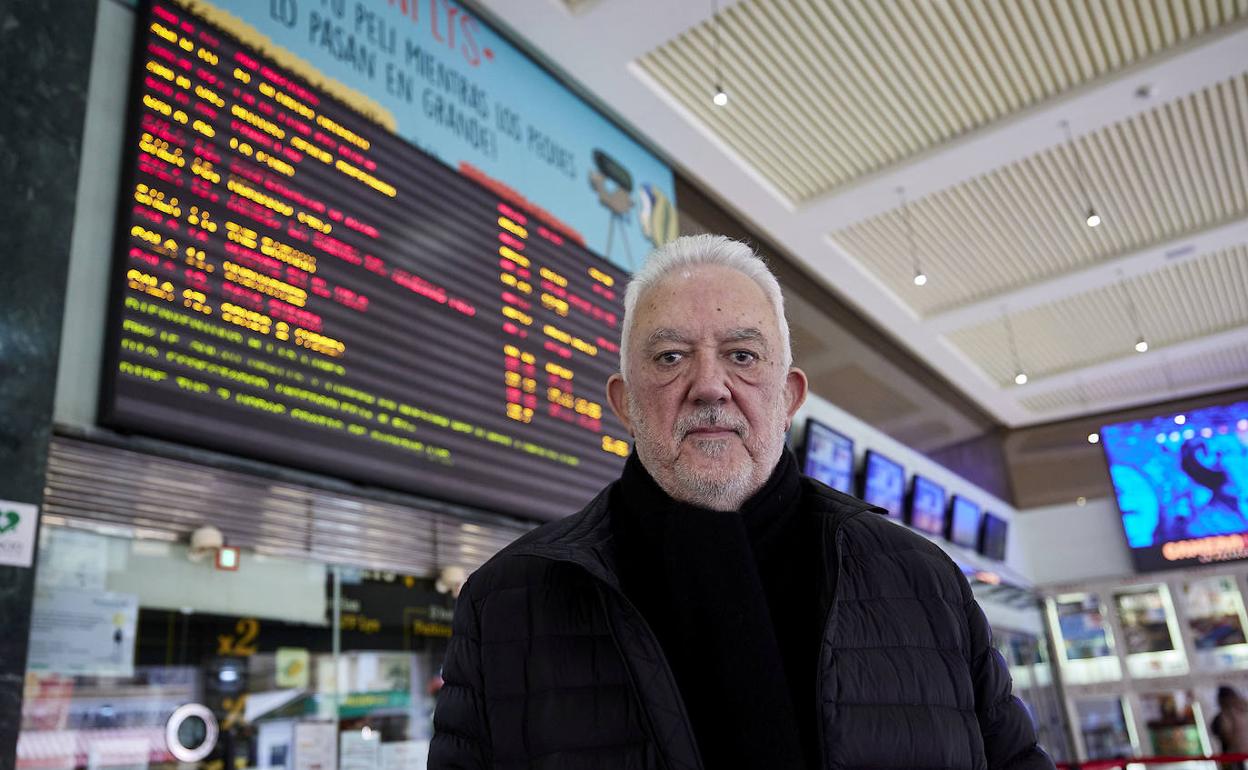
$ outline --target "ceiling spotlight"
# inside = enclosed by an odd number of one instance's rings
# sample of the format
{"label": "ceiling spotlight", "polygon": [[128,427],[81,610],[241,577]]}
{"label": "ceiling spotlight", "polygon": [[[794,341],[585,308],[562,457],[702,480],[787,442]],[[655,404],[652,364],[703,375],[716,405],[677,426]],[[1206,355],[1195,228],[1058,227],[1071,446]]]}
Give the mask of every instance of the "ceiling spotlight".
{"label": "ceiling spotlight", "polygon": [[1185,415],[1179,414],[1174,417],[1174,421],[1176,425],[1180,425],[1181,426],[1185,424],[1187,420]]}
{"label": "ceiling spotlight", "polygon": [[716,92],[713,97],[713,103],[719,107],[725,106],[728,102],[728,95],[723,89],[717,86],[716,88]]}
{"label": "ceiling spotlight", "polygon": [[921,287],[925,285],[928,281],[928,276],[920,270],[916,272],[913,278],[914,285]]}
{"label": "ceiling spotlight", "polygon": [[1076,498],[1076,502],[1077,506],[1082,507],[1086,506],[1087,500],[1085,496],[1080,496]]}
{"label": "ceiling spotlight", "polygon": [[1014,380],[1015,384],[1020,386],[1025,385],[1028,381],[1028,377],[1026,373],[1022,371],[1020,371],[1015,374]]}
{"label": "ceiling spotlight", "polygon": [[1094,209],[1089,208],[1086,219],[1086,223],[1088,227],[1094,228],[1100,225],[1102,221],[1101,217],[1096,213]]}
{"label": "ceiling spotlight", "polygon": [[1099,433],[1094,432],[1087,435],[1087,440],[1089,444],[1095,444],[1099,443],[1100,439]]}
{"label": "ceiling spotlight", "polygon": [[1135,350],[1139,353],[1146,353],[1149,349],[1149,344],[1145,338],[1141,337],[1137,340],[1135,346]]}

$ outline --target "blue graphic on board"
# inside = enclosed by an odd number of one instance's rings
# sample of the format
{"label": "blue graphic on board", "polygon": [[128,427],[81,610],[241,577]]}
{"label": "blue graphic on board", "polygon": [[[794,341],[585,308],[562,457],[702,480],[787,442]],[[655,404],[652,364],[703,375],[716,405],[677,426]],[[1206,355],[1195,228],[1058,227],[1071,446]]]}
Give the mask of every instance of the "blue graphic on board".
{"label": "blue graphic on board", "polygon": [[1104,427],[1101,433],[1129,545],[1133,548],[1145,548],[1187,538],[1248,533],[1248,401]]}
{"label": "blue graphic on board", "polygon": [[515,190],[581,235],[587,247],[627,271],[635,271],[652,248],[677,235],[673,173],[669,167],[465,8],[449,0],[216,0],[187,3],[190,7],[210,5],[238,17],[278,47],[307,62],[326,76],[367,96],[393,116],[396,133],[452,167],[463,169],[465,163]]}

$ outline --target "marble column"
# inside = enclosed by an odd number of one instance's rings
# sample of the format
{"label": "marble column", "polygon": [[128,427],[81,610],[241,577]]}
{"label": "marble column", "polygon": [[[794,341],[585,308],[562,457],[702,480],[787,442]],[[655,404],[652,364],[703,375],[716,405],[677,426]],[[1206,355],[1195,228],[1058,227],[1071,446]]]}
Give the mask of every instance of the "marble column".
{"label": "marble column", "polygon": [[[60,339],[90,62],[98,0],[59,0],[53,3],[0,1],[0,155],[0,330],[0,499],[41,504],[53,410],[53,394]],[[34,569],[0,566],[0,770],[14,768],[28,640]]]}

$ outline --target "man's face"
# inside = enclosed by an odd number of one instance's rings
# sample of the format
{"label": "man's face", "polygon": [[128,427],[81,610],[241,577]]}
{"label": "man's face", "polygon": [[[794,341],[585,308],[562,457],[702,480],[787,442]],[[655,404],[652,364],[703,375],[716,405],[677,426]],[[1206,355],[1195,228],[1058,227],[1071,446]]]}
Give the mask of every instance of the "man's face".
{"label": "man's face", "polygon": [[702,266],[670,272],[638,299],[629,342],[630,359],[625,375],[614,375],[608,383],[608,401],[634,437],[639,458],[661,487],[673,498],[716,510],[735,510],[765,483],[782,453],[785,429],[806,395],[806,377],[800,370],[785,368],[777,318],[762,289],[752,279],[735,270],[720,266]]}

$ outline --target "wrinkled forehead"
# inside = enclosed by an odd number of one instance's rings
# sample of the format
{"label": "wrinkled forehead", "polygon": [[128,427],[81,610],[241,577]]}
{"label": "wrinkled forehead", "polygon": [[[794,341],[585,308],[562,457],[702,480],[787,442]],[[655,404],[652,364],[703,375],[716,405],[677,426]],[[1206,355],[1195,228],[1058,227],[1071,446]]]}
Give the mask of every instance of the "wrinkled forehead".
{"label": "wrinkled forehead", "polygon": [[658,330],[673,330],[687,336],[712,336],[718,339],[729,339],[743,329],[757,329],[772,347],[778,345],[779,325],[773,306],[761,286],[751,278],[735,269],[718,265],[702,265],[674,269],[645,290],[638,298],[630,331],[629,345],[642,345]]}

